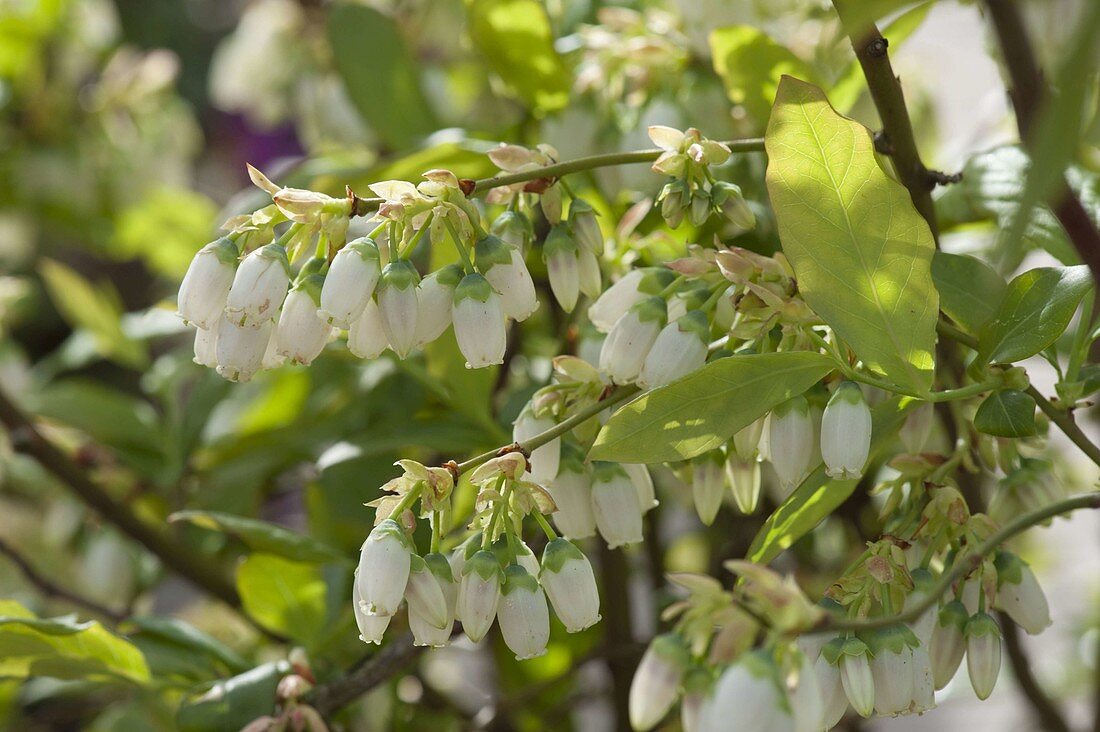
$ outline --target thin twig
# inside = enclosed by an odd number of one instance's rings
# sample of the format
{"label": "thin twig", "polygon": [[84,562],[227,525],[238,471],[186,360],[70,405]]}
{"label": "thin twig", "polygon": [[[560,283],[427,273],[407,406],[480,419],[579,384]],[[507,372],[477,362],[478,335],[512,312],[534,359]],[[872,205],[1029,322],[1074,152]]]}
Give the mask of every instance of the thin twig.
{"label": "thin twig", "polygon": [[1059,708],[1047,694],[1033,674],[1030,660],[1021,642],[1019,628],[1005,613],[998,613],[1007,656],[1020,690],[1028,700],[1033,711],[1042,728],[1050,732],[1070,732],[1069,727]]}
{"label": "thin twig", "polygon": [[4,539],[0,539],[0,554],[6,555],[13,564],[17,567],[27,580],[39,590],[45,596],[62,600],[90,611],[95,614],[105,617],[115,624],[119,623],[127,618],[127,613],[115,610],[71,591],[54,582],[42,574],[24,557]]}
{"label": "thin twig", "polygon": [[307,697],[306,701],[326,718],[354,701],[368,691],[385,682],[394,675],[408,667],[424,649],[413,645],[412,635],[406,633],[400,637],[393,639],[376,654],[362,661],[346,674],[329,682],[318,685]]}

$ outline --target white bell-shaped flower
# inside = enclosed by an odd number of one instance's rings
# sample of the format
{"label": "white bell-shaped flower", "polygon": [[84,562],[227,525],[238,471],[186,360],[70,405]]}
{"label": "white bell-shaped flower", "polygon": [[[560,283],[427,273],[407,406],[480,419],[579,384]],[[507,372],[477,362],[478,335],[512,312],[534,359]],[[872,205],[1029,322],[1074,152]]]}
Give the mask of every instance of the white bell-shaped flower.
{"label": "white bell-shaped flower", "polygon": [[934,683],[930,655],[927,645],[923,644],[913,650],[913,659],[914,667],[912,701],[909,713],[918,714],[931,710],[936,706],[934,691]]}
{"label": "white bell-shaped flower", "polygon": [[691,664],[690,652],[682,639],[673,633],[667,633],[656,637],[651,641],[637,667],[630,686],[628,701],[629,718],[632,728],[638,732],[645,732],[655,727],[669,712],[679,696],[681,683]]}
{"label": "white bell-shaped flower", "polygon": [[603,333],[608,333],[619,319],[636,304],[648,296],[657,295],[675,278],[675,272],[666,268],[644,268],[632,270],[604,291],[588,309],[588,317],[597,330]]}
{"label": "white bell-shaped flower", "polygon": [[[556,504],[556,510],[552,515],[552,520],[560,532],[567,537],[574,540],[586,538],[595,534],[595,518],[592,507],[591,496],[591,477],[583,460],[583,455],[574,454],[574,450],[570,450],[567,454],[563,455],[556,477],[544,484]],[[579,447],[575,452],[580,453]]]}
{"label": "white bell-shaped flower", "polygon": [[370,359],[376,358],[386,350],[388,343],[381,315],[376,302],[372,299],[367,304],[362,315],[353,322],[348,332],[348,349],[359,358]]}
{"label": "white bell-shaped flower", "polygon": [[824,713],[824,701],[812,660],[803,655],[797,668],[797,675],[789,675],[785,678],[789,704],[793,718],[793,732],[819,732],[825,728],[823,721]]}
{"label": "white bell-shaped flower", "polygon": [[682,732],[699,732],[701,725],[702,713],[711,687],[711,676],[709,671],[696,666],[689,671],[682,683],[683,691],[680,702],[680,719]]}
{"label": "white bell-shaped flower", "polygon": [[798,486],[808,473],[813,454],[814,428],[808,403],[804,397],[798,396],[779,405],[772,412],[769,419],[769,449],[773,466],[778,476],[784,493],[788,494]]}
{"label": "white bell-shaped flower", "polygon": [[754,459],[745,461],[733,453],[726,462],[726,479],[731,491],[735,505],[739,512],[749,515],[755,512],[759,504],[761,484],[760,463]]}
{"label": "white bell-shaped flower", "polygon": [[599,260],[595,254],[587,249],[580,247],[578,253],[578,272],[580,292],[589,298],[598,298],[603,290],[602,273]]}
{"label": "white bell-shaped flower", "polygon": [[754,460],[758,458],[758,448],[765,425],[766,419],[762,417],[755,420],[747,426],[735,433],[732,441],[735,453],[743,461]]}
{"label": "white bell-shaped flower", "polygon": [[374,615],[392,615],[396,613],[404,596],[410,573],[412,552],[409,541],[401,526],[392,519],[386,519],[373,528],[361,548],[358,570],[358,578],[360,585],[360,599],[364,603],[366,613]]}
{"label": "white bell-shaped flower", "polygon": [[179,316],[186,322],[205,330],[213,329],[218,323],[226,306],[227,298],[236,273],[239,253],[236,243],[225,236],[204,246],[193,258],[181,283],[177,300]]}
{"label": "white bell-shaped flower", "polygon": [[841,383],[833,393],[824,411],[821,421],[821,453],[829,476],[841,479],[857,479],[861,476],[869,454],[872,425],[871,412],[858,385],[851,381]]}
{"label": "white bell-shaped flower", "polygon": [[377,290],[377,301],[383,328],[388,344],[399,358],[405,358],[415,345],[416,339],[419,306],[417,286],[421,278],[413,265],[406,260],[391,261],[383,270]]}
{"label": "white bell-shaped flower", "polygon": [[597,214],[588,202],[579,198],[573,198],[570,204],[569,213],[569,222],[573,232],[581,248],[596,255],[602,254],[604,247],[604,238],[598,223]]}
{"label": "white bell-shaped flower", "polygon": [[939,611],[929,647],[935,690],[943,689],[951,680],[957,672],[966,650],[964,630],[970,615],[963,603],[958,600],[952,600],[943,606]]}
{"label": "white bell-shaped flower", "polygon": [[543,589],[529,572],[517,563],[506,568],[497,611],[497,620],[506,645],[515,653],[517,660],[525,660],[545,655],[550,632],[548,606]]}
{"label": "white bell-shaped flower", "polygon": [[871,667],[874,684],[874,711],[880,715],[891,716],[907,713],[912,705],[915,685],[915,665],[912,650],[920,645],[914,633],[902,624],[881,629],[872,634],[868,643],[873,655]]}
{"label": "white bell-shaped flower", "polygon": [[440,337],[452,323],[452,312],[456,288],[464,276],[464,271],[461,266],[452,264],[446,266],[422,279],[418,286],[418,310],[415,343],[418,348],[424,346]]}
{"label": "white bell-shaped flower", "polygon": [[702,522],[708,526],[712,524],[720,507],[726,490],[725,457],[721,450],[712,450],[692,460],[692,478],[691,483],[693,500],[697,514]]}
{"label": "white bell-shaped flower", "polygon": [[[926,599],[935,582],[935,577],[929,570],[922,567],[918,567],[910,571],[913,582],[914,590],[906,596],[903,612],[909,610]],[[929,608],[909,626],[920,642],[921,646],[927,648],[930,644],[937,617],[936,608]]]}
{"label": "white bell-shaped flower", "polygon": [[738,729],[794,732],[795,724],[788,701],[783,693],[775,664],[771,659],[760,653],[754,653],[742,657],[723,672],[709,698],[705,701],[700,721],[700,732],[728,732],[735,723]]}
{"label": "white bell-shaped flower", "polygon": [[309,364],[320,354],[331,336],[332,328],[318,313],[318,306],[321,287],[324,279],[321,275],[314,274],[302,278],[287,296],[278,323],[276,333],[276,352],[296,364]]}
{"label": "white bell-shaped flower", "polygon": [[983,612],[978,612],[968,620],[965,629],[967,668],[972,687],[979,700],[985,700],[991,695],[999,675],[1001,663],[1001,632],[993,617]]}
{"label": "white bell-shaped flower", "polygon": [[360,639],[365,643],[381,644],[384,634],[388,627],[392,616],[373,615],[366,613],[366,606],[361,597],[358,568],[355,573],[353,607],[353,612],[360,634]]}
{"label": "white bell-shaped flower", "polygon": [[692,310],[664,327],[658,335],[646,357],[638,378],[638,384],[644,388],[655,388],[679,379],[701,368],[705,364],[708,351],[709,323],[705,313],[700,310]]}
{"label": "white bell-shaped flower", "polygon": [[539,307],[533,280],[529,272],[520,249],[509,245],[496,236],[489,235],[482,238],[477,242],[475,249],[475,265],[500,296],[505,315],[509,318],[519,321],[525,320]]}
{"label": "white bell-shaped flower", "polygon": [[497,558],[491,551],[479,550],[465,562],[462,570],[463,574],[460,585],[456,615],[462,620],[464,633],[475,643],[481,640],[489,630],[496,615],[500,594],[502,571]]}
{"label": "white bell-shaped flower", "polygon": [[231,381],[248,382],[261,367],[273,330],[273,324],[267,320],[258,328],[243,326],[229,320],[227,315],[219,325],[215,349],[218,374]]}
{"label": "white bell-shaped flower", "polygon": [[286,250],[282,245],[271,243],[257,249],[244,258],[237,270],[226,300],[226,311],[230,320],[238,325],[257,327],[278,317],[280,309],[290,284],[290,268]]}
{"label": "white bell-shaped flower", "polygon": [[822,657],[838,668],[846,697],[855,711],[865,718],[870,716],[875,706],[875,682],[871,667],[870,650],[864,642],[854,637],[834,639],[822,649]]}
{"label": "white bell-shaped flower", "polygon": [[264,353],[260,366],[261,370],[265,370],[277,368],[285,364],[286,360],[285,356],[278,352],[278,330],[277,326],[273,326],[267,329],[270,333],[267,346]]}
{"label": "white bell-shaped flower", "polygon": [[[409,623],[414,639],[414,646],[441,647],[448,645],[454,624],[458,590],[458,585],[455,581],[450,563],[446,557],[438,553],[433,553],[424,557],[424,561],[441,590],[444,598],[446,610],[446,622],[443,627],[435,627],[418,612],[418,605],[414,603],[410,596],[409,607]],[[413,578],[410,574],[410,584]]]}
{"label": "white bell-shaped flower", "polygon": [[645,464],[637,464],[623,463],[619,466],[626,472],[637,490],[639,505],[643,515],[659,505],[652,476]]}
{"label": "white bell-shaped flower", "polygon": [[848,701],[842,681],[839,667],[829,662],[823,655],[819,655],[813,663],[813,670],[821,697],[822,707],[822,729],[831,729],[840,721],[848,707]]}
{"label": "white bell-shaped flower", "polygon": [[559,224],[552,227],[544,243],[543,255],[552,292],[560,307],[567,313],[572,312],[577,302],[580,290],[579,249],[576,243],[570,235],[567,226]]}
{"label": "white bell-shaped flower", "polygon": [[997,574],[998,588],[994,607],[1002,611],[1029,634],[1038,634],[1051,625],[1051,621],[1048,601],[1034,574],[1028,565],[1017,555],[1007,552],[999,552],[995,559]]}
{"label": "white bell-shaped flower", "polygon": [[478,368],[503,363],[507,342],[506,335],[506,320],[500,296],[495,292],[485,277],[477,273],[466,274],[455,290],[452,312],[456,339],[460,350],[466,359],[466,368]]}
{"label": "white bell-shaped flower", "polygon": [[619,465],[612,463],[596,463],[594,467],[594,478],[591,496],[594,514],[599,532],[611,549],[643,541],[642,511],[639,502],[637,489],[624,470]]}
{"label": "white bell-shaped flower", "polygon": [[194,353],[193,362],[211,368],[217,368],[216,342],[221,319],[208,329],[195,328]]}
{"label": "white bell-shaped flower", "polygon": [[[562,448],[561,437],[550,440],[532,451],[527,465],[534,482],[544,485],[554,480],[558,472]],[[552,428],[557,424],[553,417],[548,415],[536,417],[530,406],[526,406],[513,424],[513,440],[518,443],[522,443]]]}
{"label": "white bell-shaped flower", "polygon": [[542,563],[538,579],[557,615],[570,633],[576,633],[594,625],[601,619],[599,594],[593,570],[587,557],[571,542],[563,538],[558,538],[549,542],[543,550]]}
{"label": "white bell-shaped flower", "polygon": [[418,615],[434,628],[442,629],[449,623],[449,616],[445,597],[437,579],[423,558],[413,554],[410,559],[410,571],[405,591],[405,597],[408,604],[410,613]]}
{"label": "white bell-shaped flower", "polygon": [[375,243],[371,238],[363,237],[347,243],[332,259],[321,290],[319,308],[321,317],[332,326],[346,329],[360,317],[374,293],[381,272],[379,253]]}
{"label": "white bell-shaped flower", "polygon": [[918,454],[922,452],[930,436],[935,419],[934,404],[930,402],[922,402],[909,413],[899,431],[899,436],[909,454]]}
{"label": "white bell-shaped flower", "polygon": [[637,379],[648,355],[659,334],[666,323],[666,303],[661,297],[652,296],[636,304],[618,320],[608,335],[601,350],[599,367],[614,383],[625,384]]}

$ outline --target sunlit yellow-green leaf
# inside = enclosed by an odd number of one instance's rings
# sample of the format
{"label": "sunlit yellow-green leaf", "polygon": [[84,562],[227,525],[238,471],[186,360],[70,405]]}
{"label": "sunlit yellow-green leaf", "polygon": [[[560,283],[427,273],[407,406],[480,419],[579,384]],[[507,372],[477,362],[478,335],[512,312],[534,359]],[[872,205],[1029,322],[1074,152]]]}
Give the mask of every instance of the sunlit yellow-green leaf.
{"label": "sunlit yellow-green leaf", "polygon": [[327,588],[320,565],[289,560],[272,554],[255,553],[248,556],[240,565],[237,572],[237,587],[245,612],[266,628],[294,639],[310,647],[326,634],[326,598]]}

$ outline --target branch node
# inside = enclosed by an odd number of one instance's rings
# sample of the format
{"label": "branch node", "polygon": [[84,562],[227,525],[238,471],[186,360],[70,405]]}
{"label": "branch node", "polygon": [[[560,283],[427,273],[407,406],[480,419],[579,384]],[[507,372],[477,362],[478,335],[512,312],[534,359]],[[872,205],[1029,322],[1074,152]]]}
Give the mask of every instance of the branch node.
{"label": "branch node", "polygon": [[889,42],[885,37],[877,36],[870,41],[865,50],[866,55],[871,58],[880,58],[887,55]]}
{"label": "branch node", "polygon": [[874,133],[873,140],[874,146],[877,152],[883,155],[891,156],[894,152],[894,147],[886,131],[880,130]]}
{"label": "branch node", "polygon": [[956,173],[950,174],[937,170],[931,169],[926,171],[930,184],[933,188],[937,185],[944,186],[961,182],[964,175],[962,171]]}
{"label": "branch node", "polygon": [[458,465],[455,460],[452,459],[442,464],[442,467],[450,473],[456,485],[458,484],[460,477],[460,471]]}
{"label": "branch node", "polygon": [[459,180],[459,188],[466,197],[470,197],[474,193],[476,186],[476,181],[468,178],[463,178]]}
{"label": "branch node", "polygon": [[530,452],[518,442],[514,442],[502,447],[497,451],[497,456],[501,457],[508,454],[517,452],[524,456],[525,460],[530,458]]}

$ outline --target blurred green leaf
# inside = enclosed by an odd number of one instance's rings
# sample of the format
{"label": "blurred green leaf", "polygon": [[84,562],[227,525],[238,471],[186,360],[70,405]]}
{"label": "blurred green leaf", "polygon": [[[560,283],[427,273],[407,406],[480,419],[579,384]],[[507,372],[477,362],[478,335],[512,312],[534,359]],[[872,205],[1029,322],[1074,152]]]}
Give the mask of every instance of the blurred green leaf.
{"label": "blurred green leaf", "polygon": [[290,671],[290,665],[285,661],[267,663],[216,684],[202,696],[183,702],[176,717],[180,732],[238,732],[254,719],[275,712],[275,694],[280,679]]}
{"label": "blurred green leaf", "polygon": [[787,76],[781,82],[766,134],[768,159],[766,182],[775,213],[783,250],[792,264],[804,300],[867,365],[917,396],[927,392],[932,386],[938,298],[929,269],[935,246],[929,227],[914,207],[907,190],[879,168],[870,130],[834,112],[821,89]]}
{"label": "blurred green leaf", "polygon": [[74,329],[83,328],[91,333],[101,356],[125,366],[140,369],[148,365],[148,356],[143,346],[126,335],[121,327],[122,305],[117,292],[111,284],[105,283],[97,286],[90,283],[75,271],[54,260],[42,259],[39,268],[39,272],[54,303],[63,317]]}
{"label": "blurred green leaf", "polygon": [[766,124],[781,77],[785,74],[808,80],[816,79],[810,66],[785,47],[779,44],[760,29],[749,25],[738,25],[712,30],[708,38],[715,71],[723,81],[728,97],[733,103],[742,105],[757,124],[757,129],[763,129]]}
{"label": "blurred green leaf", "polygon": [[[131,617],[126,624],[134,626],[129,635],[132,641],[149,657],[146,645],[153,646],[161,658],[186,664],[191,661],[192,667],[216,674],[245,672],[250,666],[245,659],[216,639],[182,620],[173,617],[147,615]],[[160,675],[165,671],[149,660],[155,674]]]}
{"label": "blurred green leaf", "polygon": [[435,130],[434,116],[423,94],[416,65],[393,19],[375,9],[362,5],[345,2],[332,4],[328,18],[328,35],[336,67],[342,77],[349,96],[362,117],[388,146],[395,148],[407,148],[417,139]]}
{"label": "blurred green leaf", "polygon": [[1036,400],[1025,392],[1011,389],[1004,389],[992,393],[982,402],[974,416],[974,427],[980,432],[998,437],[1015,438],[1034,436],[1037,432],[1035,421]]}
{"label": "blurred green leaf", "polygon": [[206,529],[227,533],[236,537],[255,552],[262,552],[301,562],[345,562],[350,561],[343,553],[308,535],[295,532],[280,526],[256,519],[218,512],[193,510],[184,510],[172,514],[169,518],[170,522],[185,521]]}
{"label": "blurred green leaf", "polygon": [[237,572],[237,587],[245,611],[265,628],[287,636],[310,648],[326,634],[326,586],[320,565],[293,561],[271,554],[255,553],[248,556],[239,566]]}
{"label": "blurred green leaf", "polygon": [[974,257],[937,251],[934,255],[931,268],[934,283],[940,296],[940,309],[971,334],[977,334],[994,317],[1003,298],[1007,286],[1003,278],[990,266],[981,260]]}
{"label": "blurred green leaf", "polygon": [[804,351],[732,356],[715,361],[685,378],[647,392],[615,412],[601,430],[589,454],[591,459],[636,463],[651,463],[684,460],[720,446],[735,433],[783,402],[802,393],[835,368],[834,362],[824,355]]}
{"label": "blurred green leaf", "polygon": [[568,102],[571,77],[554,47],[554,37],[544,5],[534,0],[467,0],[468,27],[471,38],[488,66],[504,83],[511,94],[521,100],[538,116],[564,108]]}
{"label": "blurred green leaf", "polygon": [[146,192],[143,197],[119,213],[111,254],[119,258],[141,258],[156,272],[172,278],[180,278],[184,274],[200,243],[210,238],[218,208],[205,195],[181,188],[161,188]]}
{"label": "blurred green leaf", "polygon": [[99,681],[121,680],[142,683],[150,679],[149,670],[140,651],[129,642],[111,633],[94,621],[81,623],[72,617],[40,619],[16,601],[0,599],[0,676],[23,678],[45,676],[63,679],[83,679]]}
{"label": "blurred green leaf", "polygon": [[1023,273],[1011,281],[995,318],[986,325],[979,338],[980,346],[978,360],[983,363],[993,362],[1010,363],[1022,360],[1043,350],[1055,342],[1068,326],[1079,304],[1092,287],[1092,278],[1086,264],[1063,268],[1037,268]]}

